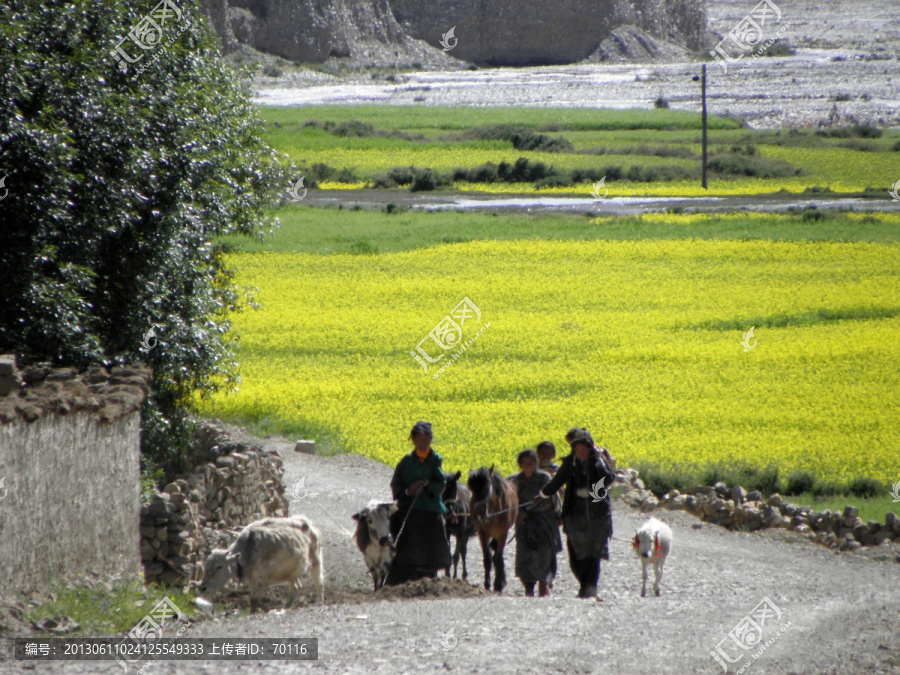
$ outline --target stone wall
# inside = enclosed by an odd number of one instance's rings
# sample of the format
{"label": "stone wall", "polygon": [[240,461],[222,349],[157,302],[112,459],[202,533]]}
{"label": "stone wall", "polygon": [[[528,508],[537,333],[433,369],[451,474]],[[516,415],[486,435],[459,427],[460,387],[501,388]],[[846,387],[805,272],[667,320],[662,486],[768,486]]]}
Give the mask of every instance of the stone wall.
{"label": "stone wall", "polygon": [[728,486],[721,482],[711,486],[698,486],[686,489],[684,494],[672,489],[660,498],[647,490],[635,470],[626,469],[618,476],[622,497],[627,504],[649,513],[660,508],[671,510],[683,510],[705,521],[735,530],[752,531],[768,528],[781,528],[794,531],[813,541],[835,549],[852,551],[866,547],[900,545],[900,519],[893,513],[887,513],[884,524],[873,520],[867,522],[858,517],[858,508],[848,505],[842,512],[816,511],[810,507],[792,504],[776,493],[765,498],[757,490],[747,491],[741,486]]}
{"label": "stone wall", "polygon": [[249,436],[219,422],[202,420],[197,425],[188,464],[191,469],[168,485],[140,507],[140,556],[143,562],[146,581],[174,586],[185,586],[189,581],[203,578],[202,562],[211,548],[228,546],[235,537],[235,530],[259,518],[288,515],[288,502],[284,495],[282,461],[279,455],[259,448]]}
{"label": "stone wall", "polygon": [[146,368],[94,369],[82,374],[70,368],[31,367],[19,373],[11,356],[0,357],[0,592],[15,595],[48,590],[52,584],[90,574],[129,581],[141,578],[138,535],[140,410],[151,374]]}

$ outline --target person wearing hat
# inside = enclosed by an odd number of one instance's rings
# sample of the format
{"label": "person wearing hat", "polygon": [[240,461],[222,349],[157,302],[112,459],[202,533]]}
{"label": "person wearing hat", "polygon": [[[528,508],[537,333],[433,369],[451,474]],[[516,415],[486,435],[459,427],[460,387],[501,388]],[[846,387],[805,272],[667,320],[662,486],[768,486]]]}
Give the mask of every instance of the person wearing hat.
{"label": "person wearing hat", "polygon": [[608,542],[613,533],[611,510],[611,502],[606,490],[614,481],[615,474],[594,443],[592,437],[585,430],[577,429],[571,436],[572,453],[565,457],[555,477],[536,496],[533,503],[537,505],[549,498],[565,485],[565,494],[562,511],[564,529],[567,536],[567,547],[571,570],[580,584],[578,598],[596,598],[601,559],[609,559]]}
{"label": "person wearing hat", "polygon": [[579,435],[585,435],[589,438],[595,449],[599,454],[601,458],[614,473],[616,470],[617,464],[617,460],[611,456],[608,449],[597,446],[590,433],[587,429],[582,427],[583,428],[573,428],[568,431],[565,438],[571,447],[574,438]]}
{"label": "person wearing hat", "polygon": [[[557,570],[556,556],[562,549],[559,524],[553,503],[549,500],[534,507],[517,511],[516,532],[515,574],[522,581],[526,596],[533,597],[535,584],[537,583],[540,597],[547,597]],[[537,469],[538,457],[534,450],[526,449],[518,454],[517,461],[521,471],[507,478],[516,488],[520,504],[528,505],[540,491],[552,479],[548,473]]]}
{"label": "person wearing hat", "polygon": [[409,438],[415,449],[400,459],[390,484],[393,496],[400,508],[391,516],[390,529],[395,543],[396,553],[385,582],[388,586],[428,577],[436,578],[438,570],[447,568],[450,564],[450,547],[445,530],[444,514],[448,512],[441,497],[447,482],[442,469],[442,458],[430,447],[433,437],[432,424],[421,420],[412,427]]}

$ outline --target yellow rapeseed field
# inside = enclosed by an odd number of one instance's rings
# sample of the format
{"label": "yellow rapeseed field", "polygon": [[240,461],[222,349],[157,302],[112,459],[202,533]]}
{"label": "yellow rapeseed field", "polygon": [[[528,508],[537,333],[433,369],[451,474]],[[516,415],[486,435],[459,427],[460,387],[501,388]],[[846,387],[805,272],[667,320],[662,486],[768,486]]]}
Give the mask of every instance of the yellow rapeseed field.
{"label": "yellow rapeseed field", "polygon": [[[895,244],[707,240],[468,242],[382,255],[233,254],[240,284],[259,287],[260,310],[237,314],[233,322],[241,336],[242,384],[238,393],[201,403],[204,412],[219,416],[267,419],[326,431],[338,446],[393,464],[409,447],[406,437],[413,422],[422,418],[434,422],[435,446],[452,470],[494,463],[504,472],[513,471],[515,453],[548,438],[562,451],[565,430],[584,425],[627,466],[646,461],[680,469],[743,461],[763,466],[773,462],[781,471],[812,470],[823,480],[844,484],[861,475],[892,483],[900,479],[898,367],[900,360],[900,258]],[[467,297],[482,316],[469,315],[462,325],[466,351],[440,348],[428,335]],[[426,372],[410,353],[420,344],[431,358],[443,357]],[[752,325],[755,329],[747,352],[741,342]],[[818,314],[843,311],[847,320]]]}

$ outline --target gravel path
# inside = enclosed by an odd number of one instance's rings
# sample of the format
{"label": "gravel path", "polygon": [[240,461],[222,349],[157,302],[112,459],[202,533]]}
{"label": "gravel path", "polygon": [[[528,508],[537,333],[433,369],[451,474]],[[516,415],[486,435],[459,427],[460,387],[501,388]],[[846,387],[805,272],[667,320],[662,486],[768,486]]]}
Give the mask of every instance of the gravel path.
{"label": "gravel path", "polygon": [[[657,673],[719,672],[709,652],[767,596],[781,611],[780,621],[765,626],[765,641],[785,629],[751,668],[758,673],[900,672],[900,568],[893,553],[880,560],[827,550],[788,532],[732,533],[701,522],[679,511],[658,514],[674,528],[674,544],[660,597],[640,598],[640,567],[627,540],[644,517],[617,501],[614,507],[615,540],[601,576],[601,602],[575,599],[577,587],[561,554],[559,578],[550,599],[525,598],[515,577],[502,597],[471,589],[475,597],[458,597],[459,584],[438,598],[372,598],[369,577],[356,548],[347,533],[354,530],[350,516],[371,498],[387,498],[391,468],[359,456],[343,455],[330,458],[296,454],[283,445],[288,488],[301,477],[306,477],[291,511],[309,515],[325,534],[326,604],[254,616],[224,615],[218,602],[216,619],[194,623],[183,637],[316,637],[320,641],[318,662],[191,662],[159,661],[149,668],[152,673],[239,673],[256,668],[292,672],[307,668],[349,673],[434,671],[555,673],[588,672]],[[114,662],[58,662],[38,664],[34,671],[74,673],[122,672]],[[476,541],[469,554],[471,581],[479,584],[483,575]],[[511,570],[515,544],[507,547],[507,566]],[[4,673],[16,664],[0,664]]]}

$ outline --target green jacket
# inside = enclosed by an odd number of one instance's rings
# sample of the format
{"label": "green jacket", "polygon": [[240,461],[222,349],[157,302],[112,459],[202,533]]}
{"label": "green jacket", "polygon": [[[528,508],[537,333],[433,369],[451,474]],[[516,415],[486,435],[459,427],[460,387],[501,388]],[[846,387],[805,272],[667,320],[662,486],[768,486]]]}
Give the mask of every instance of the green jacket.
{"label": "green jacket", "polygon": [[[408,506],[415,501],[414,508],[441,513],[448,513],[441,497],[446,485],[446,480],[442,468],[442,458],[432,449],[423,462],[419,460],[414,451],[404,456],[398,464],[390,484],[393,495],[401,507]],[[429,481],[415,500],[416,496],[406,495],[406,488],[421,477]]]}

